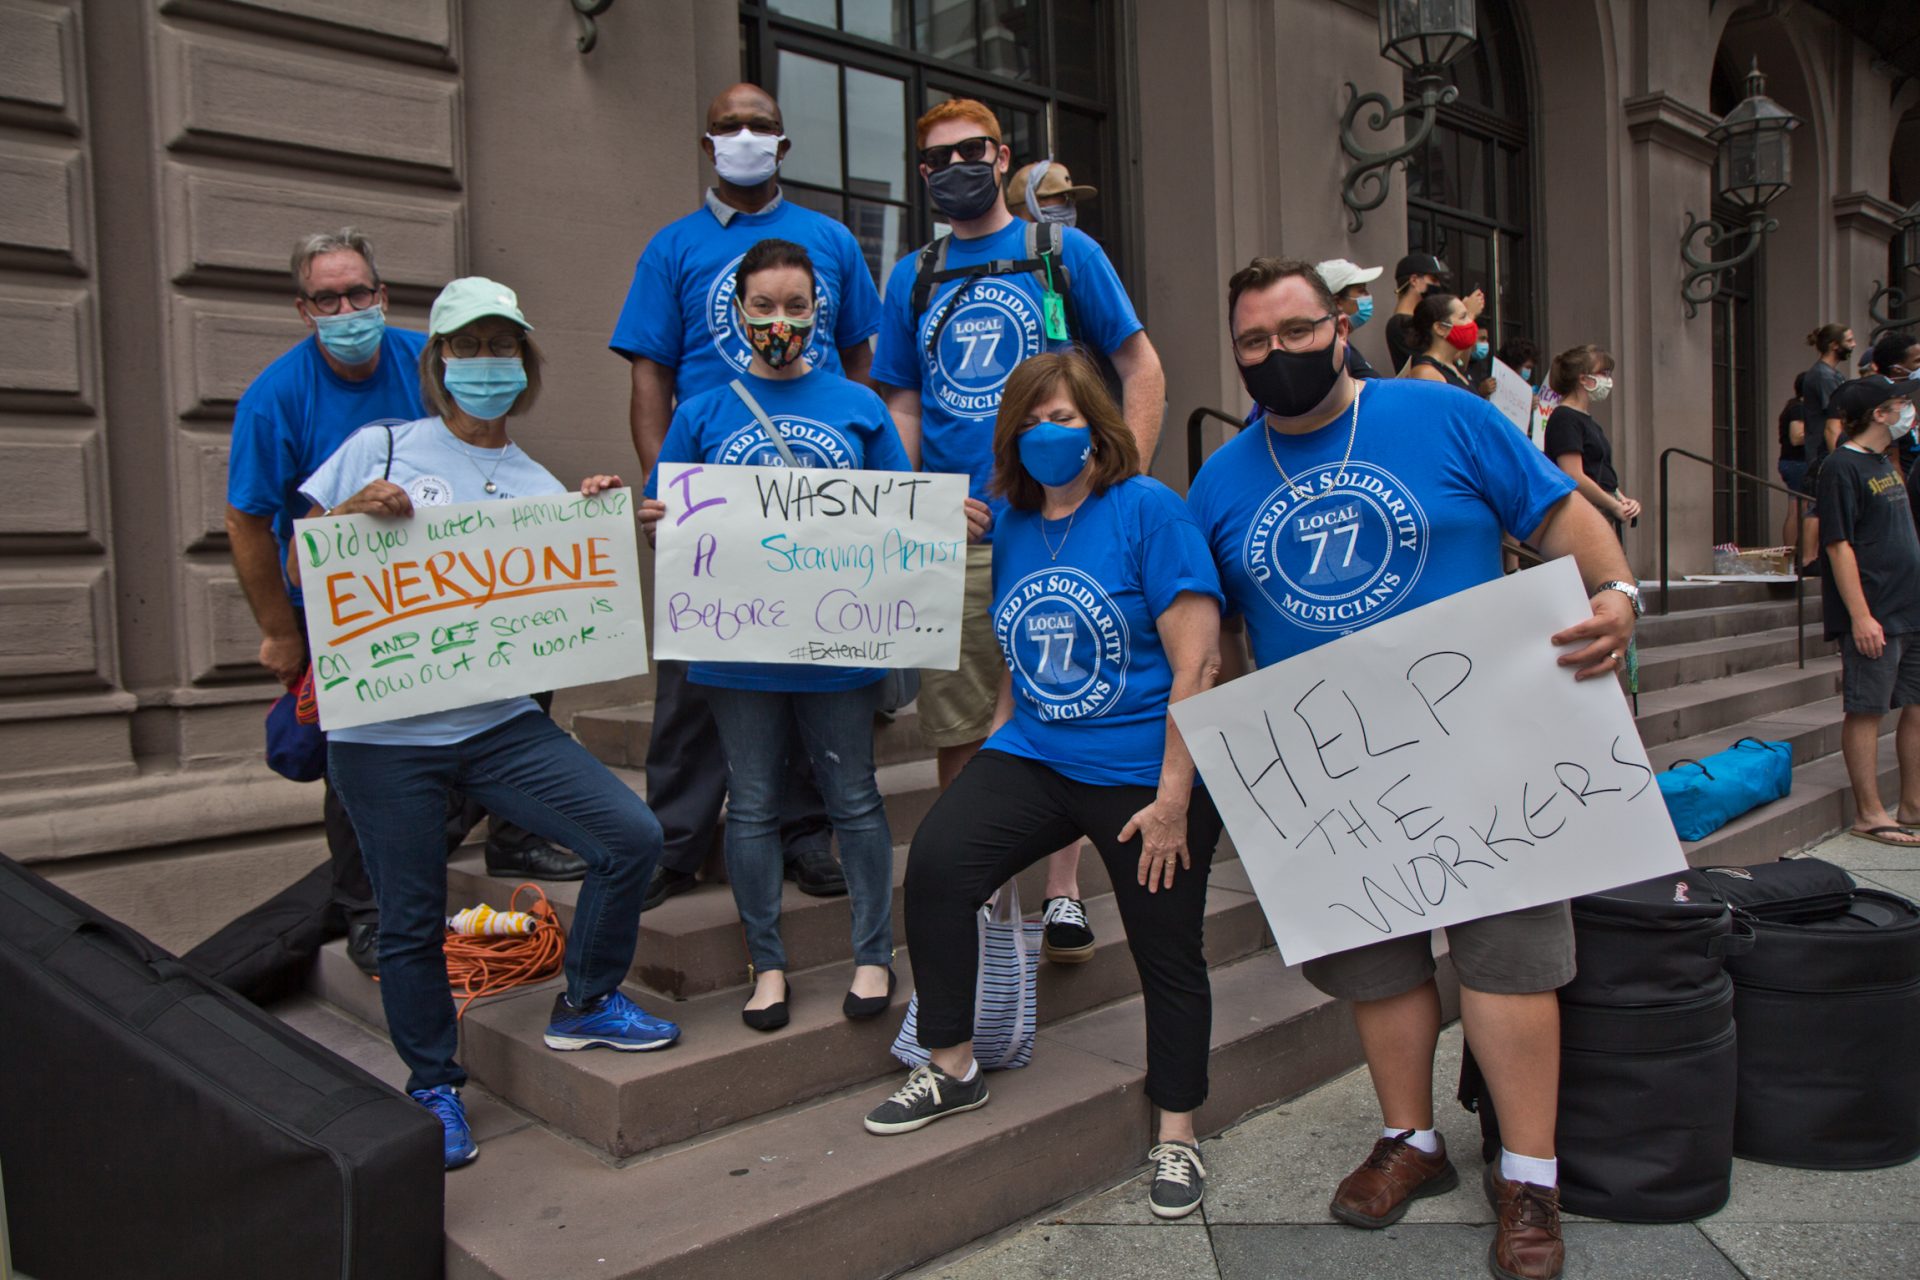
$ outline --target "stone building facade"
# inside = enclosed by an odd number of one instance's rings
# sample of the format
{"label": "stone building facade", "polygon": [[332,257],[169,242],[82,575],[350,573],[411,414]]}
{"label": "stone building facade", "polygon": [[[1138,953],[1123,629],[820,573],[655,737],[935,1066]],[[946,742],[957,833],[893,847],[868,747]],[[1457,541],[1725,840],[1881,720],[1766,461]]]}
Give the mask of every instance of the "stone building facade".
{"label": "stone building facade", "polygon": [[[1169,419],[1157,473],[1183,487],[1187,412],[1244,405],[1226,341],[1223,280],[1257,252],[1390,265],[1412,245],[1437,250],[1490,296],[1500,337],[1525,333],[1547,351],[1596,340],[1620,358],[1619,392],[1604,412],[1627,491],[1653,505],[1659,452],[1674,445],[1772,474],[1774,414],[1811,356],[1802,335],[1830,319],[1869,331],[1868,298],[1904,261],[1893,223],[1920,195],[1920,45],[1898,5],[1806,0],[1479,0],[1481,41],[1453,70],[1463,93],[1429,146],[1354,231],[1338,192],[1348,163],[1337,136],[1349,89],[1401,94],[1402,72],[1380,57],[1375,0],[618,0],[588,23],[567,0],[0,0],[0,845],[174,945],[185,945],[316,860],[318,789],[279,781],[259,763],[260,715],[276,690],[253,661],[258,639],[228,560],[222,521],[229,417],[249,379],[302,334],[285,268],[296,235],[355,222],[374,236],[397,323],[420,325],[437,287],[455,274],[486,273],[516,287],[551,359],[540,415],[515,434],[560,476],[636,469],[627,435],[627,367],[604,346],[637,255],[651,233],[694,206],[708,177],[695,145],[710,95],[745,75],[778,92],[796,148],[784,172],[790,196],[845,219],[881,273],[932,226],[909,154],[912,117],[949,93],[987,97],[1006,119],[1018,164],[1052,151],[1100,189],[1082,224],[1108,245],[1168,369]],[[1678,240],[1691,215],[1713,211],[1711,128],[1756,60],[1774,98],[1797,115],[1791,189],[1772,209],[1781,224],[1727,298],[1687,316]],[[1677,568],[1699,568],[1714,541],[1779,527],[1771,496],[1692,467],[1676,474],[1669,534]],[[1660,530],[1647,518],[1628,537],[1637,569],[1655,572]],[[632,687],[573,691],[572,706],[635,699]],[[1359,340],[1381,362],[1378,323]]]}

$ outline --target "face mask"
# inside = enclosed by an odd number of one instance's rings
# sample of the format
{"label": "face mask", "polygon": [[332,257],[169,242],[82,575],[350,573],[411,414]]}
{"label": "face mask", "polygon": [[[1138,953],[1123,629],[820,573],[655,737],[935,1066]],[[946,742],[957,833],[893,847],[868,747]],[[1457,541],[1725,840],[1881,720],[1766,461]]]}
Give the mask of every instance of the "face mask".
{"label": "face mask", "polygon": [[740,317],[744,325],[744,333],[748,346],[773,369],[781,369],[799,359],[809,340],[814,317],[751,317],[741,312]]}
{"label": "face mask", "polygon": [[1089,427],[1049,422],[1041,422],[1025,430],[1016,441],[1022,464],[1031,477],[1043,485],[1057,487],[1068,484],[1078,476],[1085,467],[1091,451],[1091,431]]}
{"label": "face mask", "polygon": [[1372,318],[1374,310],[1374,299],[1370,296],[1364,296],[1357,301],[1357,309],[1352,318],[1352,327],[1357,328],[1365,325]]}
{"label": "face mask", "polygon": [[1593,384],[1589,390],[1589,396],[1591,403],[1599,403],[1607,399],[1614,385],[1612,375],[1590,375]]}
{"label": "face mask", "polygon": [[1334,362],[1329,350],[1292,353],[1275,348],[1257,365],[1239,367],[1244,386],[1260,406],[1281,418],[1299,418],[1309,413],[1324,401],[1339,379],[1344,365]]}
{"label": "face mask", "polygon": [[1490,351],[1490,344],[1484,339],[1475,343],[1473,350],[1473,360],[1482,362],[1488,358]]}
{"label": "face mask", "polygon": [[713,146],[715,169],[721,179],[733,185],[745,187],[758,186],[772,177],[778,168],[778,151],[785,135],[763,135],[743,128],[736,133],[725,135],[706,134]]}
{"label": "face mask", "polygon": [[983,160],[979,162],[956,162],[932,173],[926,180],[930,198],[936,210],[950,221],[963,222],[978,219],[991,210],[1001,190],[995,164]]}
{"label": "face mask", "polygon": [[1520,370],[1521,375],[1527,384],[1532,385],[1534,375],[1534,370],[1532,366],[1526,366]]}
{"label": "face mask", "polygon": [[1898,441],[1903,439],[1914,430],[1916,412],[1913,404],[1909,403],[1902,407],[1897,418],[1891,427],[1891,435],[1893,440]]}
{"label": "face mask", "polygon": [[313,315],[317,339],[326,351],[345,364],[358,365],[370,359],[380,347],[384,331],[384,311],[379,305],[373,305],[359,311],[344,312],[334,315]]}
{"label": "face mask", "polygon": [[1446,341],[1456,350],[1465,351],[1475,346],[1479,335],[1477,322],[1468,321],[1451,327],[1446,335]]}
{"label": "face mask", "polygon": [[1032,211],[1036,213],[1036,220],[1041,223],[1057,223],[1067,226],[1077,226],[1077,207],[1069,201],[1061,204],[1040,206]]}
{"label": "face mask", "polygon": [[461,411],[476,419],[490,421],[504,417],[529,384],[521,357],[484,357],[464,358],[446,357],[444,381],[447,391]]}

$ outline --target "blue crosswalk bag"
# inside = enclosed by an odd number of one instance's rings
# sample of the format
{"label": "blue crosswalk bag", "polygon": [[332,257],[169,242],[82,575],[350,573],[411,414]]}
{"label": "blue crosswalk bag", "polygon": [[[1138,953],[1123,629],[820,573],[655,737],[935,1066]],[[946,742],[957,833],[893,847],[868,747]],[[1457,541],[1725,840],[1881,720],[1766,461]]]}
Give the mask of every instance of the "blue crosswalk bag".
{"label": "blue crosswalk bag", "polygon": [[1699,760],[1680,760],[1656,778],[1679,837],[1687,842],[1701,840],[1735,818],[1763,804],[1785,797],[1791,788],[1792,746],[1786,741],[1769,742],[1750,737],[1738,740],[1731,748]]}

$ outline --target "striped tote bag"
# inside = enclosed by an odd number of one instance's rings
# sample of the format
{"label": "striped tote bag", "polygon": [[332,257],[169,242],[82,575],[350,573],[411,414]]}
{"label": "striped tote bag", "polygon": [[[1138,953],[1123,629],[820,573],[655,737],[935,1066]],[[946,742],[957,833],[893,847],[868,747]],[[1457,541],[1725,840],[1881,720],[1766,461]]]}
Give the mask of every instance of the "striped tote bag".
{"label": "striped tote bag", "polygon": [[[1022,919],[1017,885],[1011,880],[978,914],[979,962],[976,982],[974,1058],[984,1070],[1021,1068],[1031,1062],[1037,1031],[1037,979],[1043,940],[1043,924]],[[892,1055],[909,1066],[927,1065],[930,1056],[917,1039],[917,992],[909,1002],[904,1022],[892,1046]]]}

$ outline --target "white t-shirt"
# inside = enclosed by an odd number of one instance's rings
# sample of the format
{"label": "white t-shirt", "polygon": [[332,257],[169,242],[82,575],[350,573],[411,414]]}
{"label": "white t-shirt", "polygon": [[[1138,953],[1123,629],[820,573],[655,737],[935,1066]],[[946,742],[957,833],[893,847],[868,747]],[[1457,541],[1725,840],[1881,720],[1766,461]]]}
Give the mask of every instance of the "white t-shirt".
{"label": "white t-shirt", "polygon": [[[301,493],[327,510],[347,500],[373,480],[387,478],[407,492],[416,509],[479,501],[515,499],[568,492],[565,486],[515,444],[499,450],[476,447],[457,439],[438,416],[390,427],[372,426],[356,432],[301,485]],[[448,745],[461,742],[539,707],[530,697],[522,696],[329,732],[330,741],[384,745]]]}

